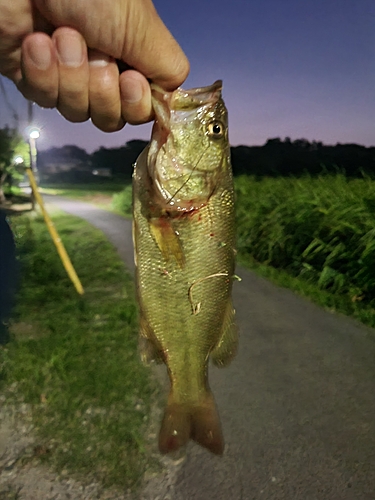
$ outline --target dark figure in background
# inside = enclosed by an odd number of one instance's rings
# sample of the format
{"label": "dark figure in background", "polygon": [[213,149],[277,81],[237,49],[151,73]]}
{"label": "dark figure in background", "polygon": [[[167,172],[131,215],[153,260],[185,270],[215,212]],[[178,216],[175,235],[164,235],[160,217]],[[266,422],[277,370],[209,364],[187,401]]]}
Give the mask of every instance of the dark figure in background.
{"label": "dark figure in background", "polygon": [[0,210],[0,345],[5,345],[9,340],[9,333],[7,323],[10,317],[12,306],[14,305],[15,295],[17,287],[17,270],[16,251],[14,239],[11,229],[7,222],[5,212]]}

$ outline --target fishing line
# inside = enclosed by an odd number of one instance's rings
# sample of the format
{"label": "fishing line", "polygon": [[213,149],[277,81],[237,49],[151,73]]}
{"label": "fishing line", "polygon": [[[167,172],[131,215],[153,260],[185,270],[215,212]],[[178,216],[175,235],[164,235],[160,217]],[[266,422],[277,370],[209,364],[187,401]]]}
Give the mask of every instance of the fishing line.
{"label": "fishing line", "polygon": [[210,145],[208,145],[206,149],[202,152],[202,154],[197,163],[193,168],[188,177],[178,189],[167,202],[168,203],[170,203],[181,190],[189,181],[192,175],[197,168],[203,157],[207,151],[210,147]]}

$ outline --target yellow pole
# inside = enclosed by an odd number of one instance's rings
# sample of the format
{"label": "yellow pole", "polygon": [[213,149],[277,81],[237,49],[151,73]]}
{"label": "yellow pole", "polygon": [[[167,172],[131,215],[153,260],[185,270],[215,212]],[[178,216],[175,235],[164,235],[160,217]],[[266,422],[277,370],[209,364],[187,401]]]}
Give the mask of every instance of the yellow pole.
{"label": "yellow pole", "polygon": [[48,213],[45,208],[43,200],[38,190],[37,184],[31,168],[26,169],[29,179],[30,183],[34,196],[40,207],[50,234],[66,271],[74,285],[77,291],[81,295],[83,295],[84,291],[81,283],[79,279],[68,255],[64,246],[52,221]]}

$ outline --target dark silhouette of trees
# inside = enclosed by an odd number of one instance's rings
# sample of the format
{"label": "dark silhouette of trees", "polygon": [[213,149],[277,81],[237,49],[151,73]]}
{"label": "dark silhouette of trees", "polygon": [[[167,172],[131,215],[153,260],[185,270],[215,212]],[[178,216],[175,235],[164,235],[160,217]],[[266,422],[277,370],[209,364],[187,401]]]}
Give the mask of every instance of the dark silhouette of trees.
{"label": "dark silhouette of trees", "polygon": [[[308,173],[313,176],[325,172],[330,173],[342,172],[351,177],[361,177],[364,173],[371,176],[375,176],[375,147],[367,147],[356,144],[347,144],[325,145],[321,142],[298,139],[293,141],[288,137],[283,140],[279,138],[271,138],[262,146],[239,146],[231,148],[232,162],[234,175],[248,174],[260,177],[265,176],[298,176]],[[91,154],[76,146],[71,145],[40,152],[38,158],[38,167],[43,181],[52,182],[102,182],[104,175],[114,178],[126,183],[130,182],[134,163],[141,152],[147,146],[147,141],[139,140],[131,140],[121,147],[108,149],[101,147]]]}
{"label": "dark silhouette of trees", "polygon": [[325,172],[330,173],[342,172],[351,177],[359,177],[364,173],[371,176],[375,175],[375,147],[367,147],[355,144],[337,144],[333,146],[328,146],[316,141],[310,142],[305,139],[298,139],[292,142],[289,137],[283,141],[279,138],[268,139],[264,146],[239,146],[231,148],[232,160],[234,175],[246,174],[260,176],[286,176],[290,175],[297,176],[307,173],[314,175]]}
{"label": "dark silhouette of trees", "polygon": [[91,157],[85,150],[74,145],[67,145],[60,148],[53,148],[43,151],[38,152],[37,165],[41,182],[82,182],[86,181],[92,177]]}
{"label": "dark silhouette of trees", "polygon": [[124,146],[117,148],[105,149],[107,148],[102,147],[95,151],[91,156],[92,165],[93,169],[97,169],[110,168],[114,177],[122,178],[130,181],[133,169],[133,165],[139,155],[146,146],[148,141],[138,140],[131,140]]}
{"label": "dark silhouette of trees", "polygon": [[83,149],[73,145],[69,145],[59,148],[52,148],[38,153],[38,169],[42,183],[53,183],[102,182],[104,177],[109,178],[114,178],[126,182],[130,182],[134,163],[141,152],[147,144],[147,141],[139,140],[133,140],[128,142],[122,147],[108,149],[101,147],[90,155]]}

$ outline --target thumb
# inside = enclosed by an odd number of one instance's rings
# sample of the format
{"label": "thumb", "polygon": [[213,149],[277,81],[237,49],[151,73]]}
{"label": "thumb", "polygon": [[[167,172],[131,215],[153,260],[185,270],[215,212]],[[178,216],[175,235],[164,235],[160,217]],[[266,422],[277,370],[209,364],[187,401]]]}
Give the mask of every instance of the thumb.
{"label": "thumb", "polygon": [[151,0],[86,0],[35,0],[35,4],[44,17],[55,27],[68,26],[74,28],[82,34],[86,41],[88,47],[101,51],[108,55],[121,60],[167,90],[173,90],[183,83],[189,73],[189,63],[184,53],[158,15]]}

